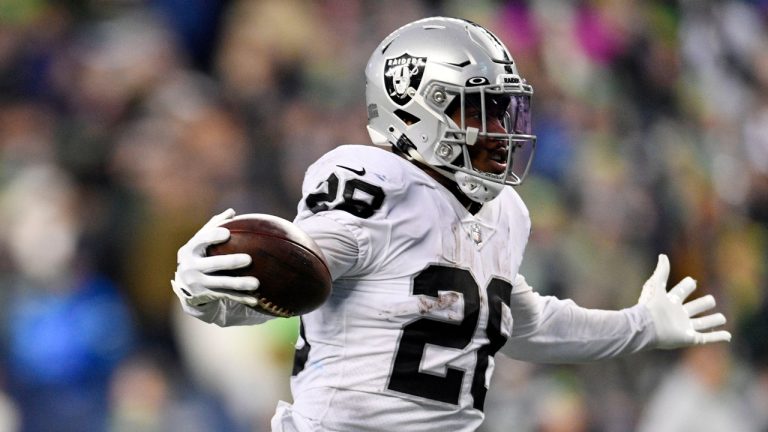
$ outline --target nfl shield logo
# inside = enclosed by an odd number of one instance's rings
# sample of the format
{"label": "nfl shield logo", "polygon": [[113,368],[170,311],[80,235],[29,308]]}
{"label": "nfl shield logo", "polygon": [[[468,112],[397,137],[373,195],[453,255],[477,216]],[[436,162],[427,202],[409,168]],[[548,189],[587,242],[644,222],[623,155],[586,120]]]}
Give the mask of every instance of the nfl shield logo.
{"label": "nfl shield logo", "polygon": [[387,59],[384,73],[385,87],[390,98],[393,102],[401,106],[409,102],[415,94],[420,85],[426,64],[427,57],[414,57],[408,54],[404,54],[399,57]]}

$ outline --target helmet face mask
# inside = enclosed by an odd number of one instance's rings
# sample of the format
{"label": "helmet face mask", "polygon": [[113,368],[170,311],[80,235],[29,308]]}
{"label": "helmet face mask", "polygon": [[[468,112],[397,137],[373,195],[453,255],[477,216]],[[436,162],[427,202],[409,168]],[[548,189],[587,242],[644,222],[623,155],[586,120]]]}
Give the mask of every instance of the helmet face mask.
{"label": "helmet face mask", "polygon": [[[385,39],[372,55],[366,70],[367,87],[366,92],[369,120],[368,129],[374,144],[395,146],[406,155],[429,166],[456,183],[465,195],[476,202],[486,202],[496,197],[506,185],[518,185],[523,181],[533,156],[536,140],[531,130],[530,106],[533,89],[520,78],[506,48],[487,30],[471,22],[449,18],[428,18],[404,26]],[[473,165],[473,157],[480,148],[490,151],[492,162],[485,162],[485,168]]]}
{"label": "helmet face mask", "polygon": [[[530,103],[532,91],[529,86],[482,85],[464,88],[442,84],[441,90],[453,96],[445,111],[448,126],[440,139],[436,142],[435,155],[441,165],[452,170],[476,175],[489,181],[506,185],[519,185],[526,176],[534,152],[536,137],[531,134]],[[507,168],[502,172],[481,169],[472,165],[472,148],[482,142],[493,142],[497,148],[504,148],[503,156],[498,153],[495,158]]]}

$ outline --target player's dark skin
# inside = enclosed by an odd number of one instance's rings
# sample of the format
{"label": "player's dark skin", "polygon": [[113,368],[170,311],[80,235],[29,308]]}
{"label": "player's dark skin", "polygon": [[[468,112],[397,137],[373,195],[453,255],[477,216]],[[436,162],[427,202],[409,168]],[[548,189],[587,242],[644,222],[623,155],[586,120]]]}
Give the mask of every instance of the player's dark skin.
{"label": "player's dark skin", "polygon": [[[473,168],[480,171],[499,174],[504,172],[507,166],[493,159],[501,157],[505,160],[508,146],[507,142],[495,139],[489,139],[485,137],[479,136],[474,144],[468,148]],[[455,182],[426,165],[417,163],[420,168],[449,190],[470,213],[475,214],[482,208],[482,204],[472,200],[463,193]],[[489,109],[487,113],[486,123],[487,133],[506,133],[502,120],[501,112],[495,112]],[[465,123],[467,127],[472,127],[482,130],[482,115],[480,107],[469,105],[466,110],[466,119]],[[461,110],[453,110],[450,116],[456,124],[461,124]],[[404,155],[396,151],[397,154]]]}

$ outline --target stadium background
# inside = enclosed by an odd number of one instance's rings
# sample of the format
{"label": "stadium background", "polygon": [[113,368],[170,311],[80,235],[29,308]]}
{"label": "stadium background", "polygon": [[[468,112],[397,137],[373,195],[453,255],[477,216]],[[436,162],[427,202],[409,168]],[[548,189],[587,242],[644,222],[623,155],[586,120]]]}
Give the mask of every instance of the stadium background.
{"label": "stadium background", "polygon": [[286,399],[296,321],[280,320],[261,327],[219,330],[182,316],[169,286],[177,248],[211,215],[231,206],[241,212],[268,212],[292,219],[304,170],[313,159],[340,143],[366,143],[363,69],[371,50],[388,32],[413,19],[436,14],[467,18],[491,28],[506,42],[535,91],[535,129],[540,141],[531,177],[519,190],[531,210],[534,228],[522,272],[539,291],[572,298],[587,307],[612,309],[632,306],[660,251],[670,255],[674,282],[689,273],[699,281],[699,295],[714,294],[734,336],[733,343],[680,351],[647,353],[598,364],[561,367],[523,364],[501,358],[487,404],[484,431],[768,431],[768,301],[768,1],[523,1],[187,0],[0,0],[0,431],[264,431],[277,399]]}

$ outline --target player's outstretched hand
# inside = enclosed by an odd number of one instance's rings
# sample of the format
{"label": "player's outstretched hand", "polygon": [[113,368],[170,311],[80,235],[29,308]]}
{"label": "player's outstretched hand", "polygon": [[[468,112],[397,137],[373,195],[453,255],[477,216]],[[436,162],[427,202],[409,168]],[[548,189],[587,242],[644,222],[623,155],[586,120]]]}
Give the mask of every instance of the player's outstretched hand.
{"label": "player's outstretched hand", "polygon": [[194,306],[199,306],[210,302],[227,299],[250,306],[256,306],[258,300],[251,294],[260,286],[257,278],[244,276],[238,277],[213,275],[209,274],[221,270],[229,270],[244,267],[250,264],[252,258],[247,254],[233,254],[213,256],[206,256],[206,248],[211,245],[226,241],[230,236],[229,230],[220,225],[232,219],[236,213],[233,209],[228,209],[220,214],[216,215],[199,230],[188,242],[179,249],[177,254],[178,266],[174,278],[171,282],[174,291],[180,300]]}
{"label": "player's outstretched hand", "polygon": [[730,341],[732,335],[726,330],[712,331],[715,327],[725,324],[726,319],[722,313],[716,313],[700,317],[696,316],[715,307],[716,302],[713,296],[709,295],[684,303],[686,298],[696,289],[696,281],[690,277],[685,278],[670,290],[666,290],[670,269],[669,261],[666,255],[660,254],[655,271],[644,285],[638,303],[647,307],[651,314],[655,327],[657,338],[656,347],[666,349],[724,341]]}

